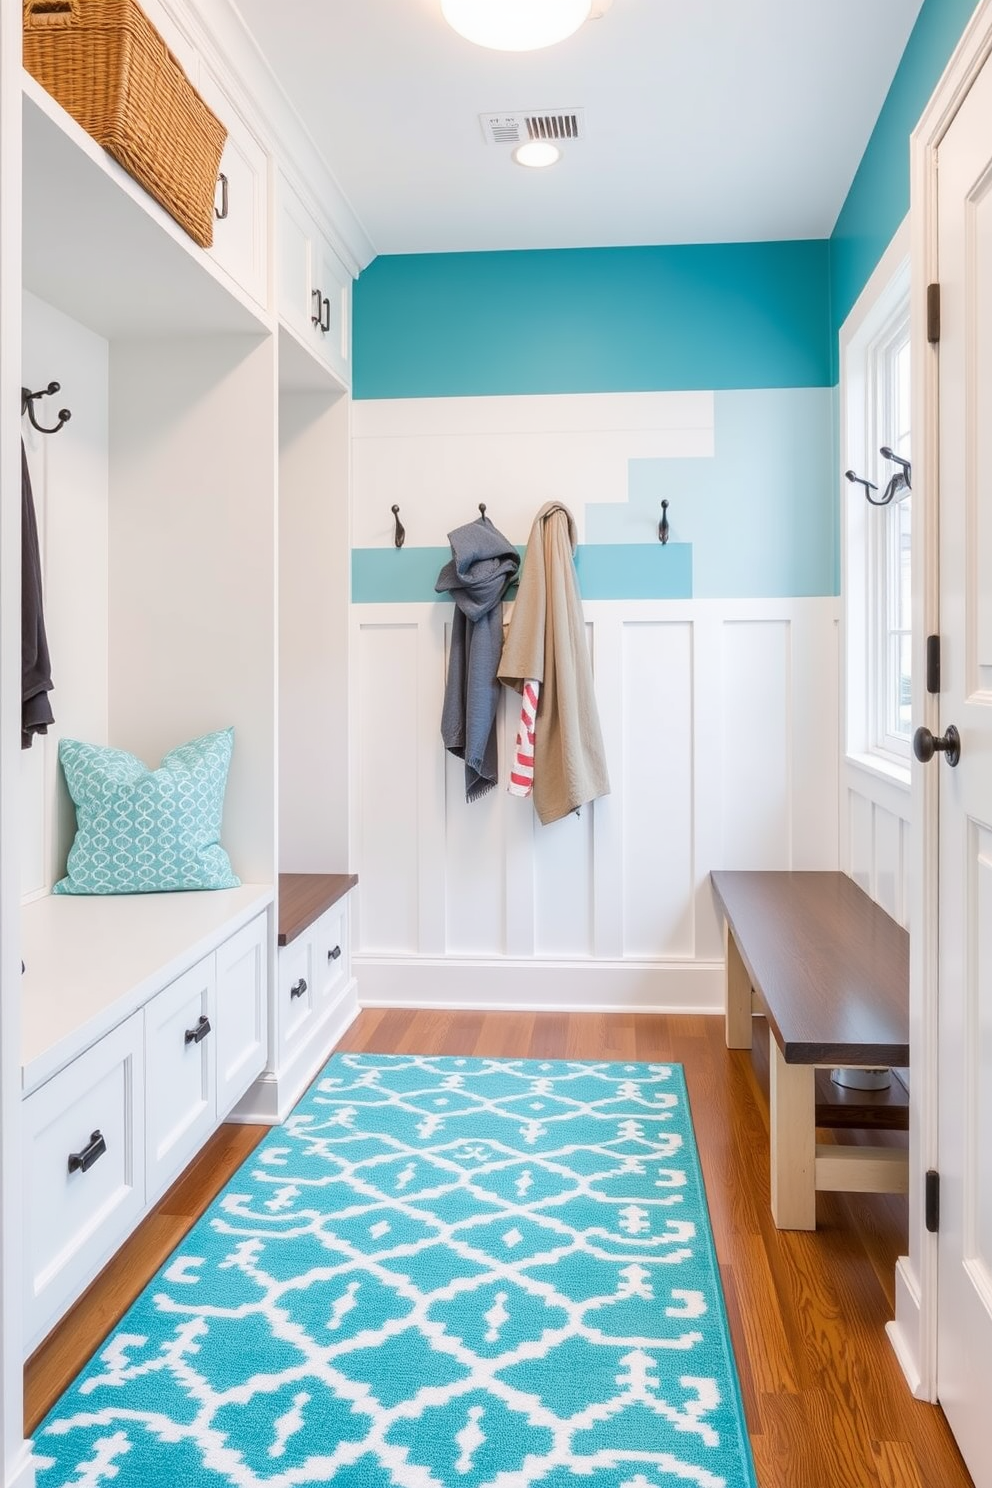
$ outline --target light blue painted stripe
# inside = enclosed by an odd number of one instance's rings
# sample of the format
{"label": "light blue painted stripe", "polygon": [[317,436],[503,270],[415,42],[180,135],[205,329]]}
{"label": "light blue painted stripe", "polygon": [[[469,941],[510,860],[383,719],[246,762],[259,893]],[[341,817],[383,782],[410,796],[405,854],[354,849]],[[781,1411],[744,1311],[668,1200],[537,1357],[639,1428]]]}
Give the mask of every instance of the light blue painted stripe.
{"label": "light blue painted stripe", "polygon": [[975,0],[924,0],[914,27],[830,239],[831,316],[833,333],[838,331],[910,206],[909,136],[918,121],[973,12]]}
{"label": "light blue painted stripe", "polygon": [[828,245],[826,239],[809,241],[381,256],[362,273],[354,288],[354,395],[356,399],[622,391],[829,386],[831,373]]}
{"label": "light blue painted stripe", "polygon": [[[576,555],[576,568],[582,598],[592,600],[676,599],[692,597],[692,550],[690,544],[660,544],[656,539],[653,543],[594,545],[579,545]],[[434,588],[440,568],[451,558],[448,547],[354,549],[352,553],[352,602],[357,604],[450,601],[448,595],[438,595]],[[512,598],[515,591],[511,588],[507,597]]]}
{"label": "light blue painted stripe", "polygon": [[434,587],[440,570],[451,557],[450,547],[391,547],[387,548],[357,548],[352,550],[352,602],[357,604],[422,602],[449,598],[436,593]]}
{"label": "light blue painted stripe", "polygon": [[692,545],[683,543],[662,545],[657,539],[652,543],[627,544],[579,545],[576,554],[576,568],[582,598],[589,600],[679,599],[692,597]]}

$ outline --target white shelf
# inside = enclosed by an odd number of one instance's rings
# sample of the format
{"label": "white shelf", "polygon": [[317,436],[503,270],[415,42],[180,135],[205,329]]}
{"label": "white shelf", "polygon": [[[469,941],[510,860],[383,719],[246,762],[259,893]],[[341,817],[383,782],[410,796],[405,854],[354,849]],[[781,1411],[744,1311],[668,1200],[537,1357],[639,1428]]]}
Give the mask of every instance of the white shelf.
{"label": "white shelf", "polygon": [[108,896],[46,896],[22,907],[22,955],[26,967],[21,979],[23,1094],[37,1087],[128,1016],[176,976],[217,947],[274,901],[272,885],[249,884],[230,890]]}
{"label": "white shelf", "polygon": [[273,328],[246,297],[241,297],[209,256],[75,121],[26,71],[23,75],[24,166],[23,273],[26,288],[109,339],[149,336],[176,337],[214,332],[263,334]]}

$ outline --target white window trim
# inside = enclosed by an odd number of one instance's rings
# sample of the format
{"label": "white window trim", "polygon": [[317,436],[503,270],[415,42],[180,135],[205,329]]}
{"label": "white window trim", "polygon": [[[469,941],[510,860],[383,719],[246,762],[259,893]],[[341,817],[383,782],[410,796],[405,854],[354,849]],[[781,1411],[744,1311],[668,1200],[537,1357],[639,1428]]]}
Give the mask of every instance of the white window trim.
{"label": "white window trim", "polygon": [[[894,504],[870,514],[867,524],[867,560],[870,579],[868,591],[868,642],[869,668],[867,748],[869,753],[907,765],[910,757],[910,741],[908,736],[890,733],[888,709],[890,701],[882,671],[888,668],[882,654],[888,643],[888,617],[882,615],[881,597],[891,598],[893,584],[898,586],[898,575],[887,571],[892,554],[887,534],[896,508]],[[874,463],[874,475],[880,489],[898,466],[884,467],[876,453],[881,444],[894,439],[891,432],[879,427],[877,418],[880,402],[877,374],[880,360],[898,342],[910,339],[909,271],[908,264],[897,275],[892,288],[903,287],[905,297],[866,346],[866,354],[873,383],[867,427],[873,431],[869,463]]]}
{"label": "white window trim", "polygon": [[874,771],[910,789],[910,752],[897,741],[894,749],[879,748],[875,634],[876,610],[873,600],[874,565],[881,561],[877,544],[871,540],[870,517],[879,514],[866,502],[863,487],[849,483],[842,475],[848,467],[870,478],[878,455],[868,445],[866,431],[874,426],[872,403],[875,395],[868,373],[870,352],[893,332],[906,310],[909,292],[909,221],[900,227],[840,331],[840,457],[844,681],[842,703],[842,750],[848,762]]}

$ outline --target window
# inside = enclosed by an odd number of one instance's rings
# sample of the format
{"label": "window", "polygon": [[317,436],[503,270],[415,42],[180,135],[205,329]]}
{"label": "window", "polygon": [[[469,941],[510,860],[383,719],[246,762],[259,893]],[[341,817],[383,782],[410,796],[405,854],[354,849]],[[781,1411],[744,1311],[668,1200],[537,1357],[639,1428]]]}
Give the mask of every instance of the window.
{"label": "window", "polygon": [[[863,484],[843,482],[844,609],[846,634],[846,748],[848,757],[908,781],[911,734],[912,494],[900,477],[904,469],[898,460],[910,461],[912,444],[911,353],[908,261],[894,254],[878,270],[865,297],[842,331],[841,402],[843,468],[872,483],[875,502],[892,486],[893,499],[883,506],[868,503]],[[881,455],[883,447],[899,460]]]}
{"label": "window", "polygon": [[[870,743],[875,749],[908,758],[911,732],[911,492],[902,487],[888,505],[869,509],[868,528],[872,582],[870,625],[872,726]],[[908,305],[904,305],[894,324],[890,323],[871,352],[875,410],[873,437],[869,447],[875,451],[876,471],[873,477],[882,493],[902,467],[879,454],[883,446],[908,461],[911,457],[910,340]]]}

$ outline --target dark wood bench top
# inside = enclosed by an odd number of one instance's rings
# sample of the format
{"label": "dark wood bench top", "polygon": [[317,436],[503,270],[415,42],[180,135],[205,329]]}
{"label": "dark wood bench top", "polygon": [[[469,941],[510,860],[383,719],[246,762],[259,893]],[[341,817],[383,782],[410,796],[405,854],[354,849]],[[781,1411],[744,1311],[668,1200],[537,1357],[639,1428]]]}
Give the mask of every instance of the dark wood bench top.
{"label": "dark wood bench top", "polygon": [[787,1064],[909,1066],[909,934],[842,872],[782,872],[712,871],[711,881],[749,977]]}
{"label": "dark wood bench top", "polygon": [[357,874],[311,874],[281,873],[279,877],[278,896],[278,946],[284,946],[290,943],[335,903],[347,894],[358,882]]}

